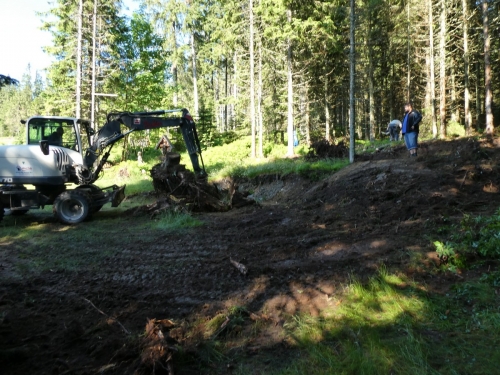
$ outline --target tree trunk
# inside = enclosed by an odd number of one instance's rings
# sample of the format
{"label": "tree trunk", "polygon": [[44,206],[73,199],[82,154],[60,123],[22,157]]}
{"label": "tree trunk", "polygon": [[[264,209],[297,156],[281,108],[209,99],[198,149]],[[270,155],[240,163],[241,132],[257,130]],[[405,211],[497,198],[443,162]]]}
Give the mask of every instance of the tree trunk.
{"label": "tree trunk", "polygon": [[263,95],[262,90],[263,92],[262,68],[262,39],[261,41],[262,36],[260,36],[258,45],[259,49],[258,75],[258,114],[259,138],[258,155],[259,159],[264,157],[263,150],[263,118],[262,99]]}
{"label": "tree trunk", "polygon": [[254,51],[254,21],[253,4],[253,0],[249,0],[249,47],[250,81],[250,112],[251,134],[251,157],[254,158],[256,157],[256,130],[255,107],[255,85],[254,58],[255,60]]}
{"label": "tree trunk", "polygon": [[465,130],[467,135],[470,135],[471,131],[471,119],[470,104],[469,81],[469,59],[468,36],[468,20],[469,16],[468,5],[468,0],[462,0],[463,12],[463,38],[464,60],[464,110]]}
{"label": "tree trunk", "polygon": [[349,57],[350,69],[350,87],[349,98],[350,102],[349,109],[349,121],[350,143],[349,157],[350,163],[354,163],[355,151],[355,0],[350,0],[350,53]]}
{"label": "tree trunk", "polygon": [[231,110],[232,114],[231,117],[232,125],[232,131],[236,130],[236,105],[238,96],[237,75],[238,72],[237,67],[238,59],[236,50],[234,51],[233,60],[233,102],[231,106]]}
{"label": "tree trunk", "polygon": [[434,47],[433,19],[433,13],[432,0],[427,0],[428,4],[428,12],[429,34],[429,53],[430,75],[430,89],[431,111],[431,117],[433,138],[437,138],[437,130],[436,111],[435,82],[435,70]]}
{"label": "tree trunk", "polygon": [[410,1],[408,1],[407,4],[407,101],[411,103],[411,94],[410,90],[411,84],[411,44],[410,44],[413,36],[409,33],[411,33],[410,26]]}
{"label": "tree trunk", "polygon": [[305,99],[305,129],[306,135],[305,133],[306,141],[306,145],[310,145],[311,144],[310,133],[310,106],[308,92],[309,94],[309,85],[306,81],[305,86],[305,94],[304,92]]}
{"label": "tree trunk", "polygon": [[228,83],[229,79],[228,68],[228,61],[227,56],[225,59],[224,57],[225,65],[225,77],[224,82],[225,86],[225,90],[224,111],[224,121],[223,132],[226,132],[228,129],[228,99],[229,91]]}
{"label": "tree trunk", "polygon": [[325,74],[324,89],[324,101],[325,121],[325,138],[329,143],[331,139],[330,134],[330,114],[328,102],[328,76],[329,75]]}
{"label": "tree trunk", "polygon": [[[369,109],[368,107],[369,115],[369,139],[372,143],[375,138],[375,111],[374,88],[373,65],[373,49],[369,38],[368,55],[368,96]],[[367,22],[371,25],[370,21]]]}
{"label": "tree trunk", "polygon": [[[293,86],[292,63],[292,42],[289,36],[288,40],[287,63],[287,87],[288,95],[287,106],[288,108],[287,113],[287,117],[288,147],[287,156],[294,156],[294,138],[293,133],[294,129],[293,108]],[[287,18],[290,25],[292,21],[292,13],[290,9],[287,9]]]}
{"label": "tree trunk", "polygon": [[445,44],[446,36],[446,9],[445,0],[441,0],[440,28],[440,138],[442,139],[446,137],[446,48]]}
{"label": "tree trunk", "polygon": [[480,64],[478,60],[476,63],[476,117],[476,127],[479,132],[480,129],[482,112],[481,101],[480,80]]}
{"label": "tree trunk", "polygon": [[96,78],[96,45],[97,13],[97,0],[94,0],[93,22],[92,39],[92,67],[91,90],[91,125],[92,129],[97,130],[95,122],[95,114],[96,110],[95,105],[95,100]]}
{"label": "tree trunk", "polygon": [[80,119],[81,115],[81,92],[82,70],[82,36],[83,32],[82,28],[83,18],[83,0],[79,0],[78,16],[77,43],[77,49],[76,53],[77,57],[76,66],[76,104],[75,117]]}
{"label": "tree trunk", "polygon": [[173,96],[173,104],[174,108],[177,108],[178,102],[178,78],[177,57],[178,59],[177,52],[177,48],[178,50],[177,44],[176,23],[174,20],[172,23],[172,42],[173,54],[171,72],[172,70],[173,88],[174,89]]}
{"label": "tree trunk", "polygon": [[487,135],[493,135],[494,129],[492,106],[491,72],[490,53],[490,40],[489,29],[488,6],[488,0],[482,0],[483,33],[484,39],[484,49],[485,91],[485,112],[486,118],[485,127],[485,131]]}
{"label": "tree trunk", "polygon": [[191,48],[192,60],[193,88],[194,116],[197,117],[199,116],[199,101],[198,97],[197,76],[197,69],[196,54],[195,43],[194,30],[191,34]]}

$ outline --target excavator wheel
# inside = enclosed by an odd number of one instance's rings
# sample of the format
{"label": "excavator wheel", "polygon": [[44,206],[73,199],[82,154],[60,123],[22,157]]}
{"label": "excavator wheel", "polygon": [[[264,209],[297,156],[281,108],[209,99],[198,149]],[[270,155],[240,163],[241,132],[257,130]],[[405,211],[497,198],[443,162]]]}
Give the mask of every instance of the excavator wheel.
{"label": "excavator wheel", "polygon": [[[87,185],[81,185],[76,188],[77,189],[90,189],[93,198],[102,198],[104,195],[103,191],[97,186],[93,184],[89,184]],[[90,209],[90,213],[95,213],[99,211],[100,211],[103,206],[104,205],[100,205],[96,206],[92,205]]]}
{"label": "excavator wheel", "polygon": [[56,217],[61,223],[71,225],[83,222],[91,213],[91,198],[89,194],[84,191],[80,191],[75,189],[63,192],[57,196],[53,204],[53,212]]}

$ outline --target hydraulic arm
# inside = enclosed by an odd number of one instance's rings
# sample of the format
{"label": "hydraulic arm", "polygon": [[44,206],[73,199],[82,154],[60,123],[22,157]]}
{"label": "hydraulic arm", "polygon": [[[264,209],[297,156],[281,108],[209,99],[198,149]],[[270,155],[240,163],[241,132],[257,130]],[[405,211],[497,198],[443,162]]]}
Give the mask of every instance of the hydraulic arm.
{"label": "hydraulic arm", "polygon": [[[96,180],[104,164],[109,156],[112,146],[131,132],[167,127],[179,127],[181,131],[195,174],[199,177],[206,178],[206,173],[201,155],[201,148],[194,120],[189,113],[187,109],[177,109],[175,110],[163,110],[147,112],[116,112],[108,114],[106,123],[95,136],[93,144],[86,152],[84,158],[85,165],[89,168],[93,166],[94,172],[87,176],[83,176],[88,184]],[[181,112],[181,117],[164,117],[164,115],[177,112]],[[121,132],[121,124],[131,130],[124,133]],[[105,155],[101,156],[106,149]]]}

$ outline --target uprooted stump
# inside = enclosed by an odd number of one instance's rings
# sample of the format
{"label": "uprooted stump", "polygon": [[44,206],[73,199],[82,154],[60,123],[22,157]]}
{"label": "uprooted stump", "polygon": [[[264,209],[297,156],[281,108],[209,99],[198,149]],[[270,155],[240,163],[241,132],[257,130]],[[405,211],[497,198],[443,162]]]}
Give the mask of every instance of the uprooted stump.
{"label": "uprooted stump", "polygon": [[255,204],[254,200],[247,198],[248,194],[242,193],[238,191],[233,181],[226,180],[217,184],[213,183],[209,183],[204,179],[197,179],[194,173],[186,169],[184,165],[180,164],[176,165],[167,165],[161,163],[155,165],[151,170],[151,175],[155,191],[160,195],[170,197],[170,204],[175,200],[175,204],[187,207],[192,211],[215,212],[224,212],[236,207],[242,207],[248,205]]}
{"label": "uprooted stump", "polygon": [[171,345],[169,346],[168,340],[172,341],[169,336],[168,330],[174,326],[174,323],[167,319],[160,320],[154,319],[150,319],[146,326],[145,336],[142,343],[142,351],[139,365],[134,374],[160,374],[173,375],[174,373],[172,362],[173,353],[178,349]]}
{"label": "uprooted stump", "polygon": [[341,141],[337,144],[331,143],[325,139],[318,141],[311,144],[308,152],[306,156],[307,159],[335,158],[344,158],[348,156],[349,150],[345,143]]}

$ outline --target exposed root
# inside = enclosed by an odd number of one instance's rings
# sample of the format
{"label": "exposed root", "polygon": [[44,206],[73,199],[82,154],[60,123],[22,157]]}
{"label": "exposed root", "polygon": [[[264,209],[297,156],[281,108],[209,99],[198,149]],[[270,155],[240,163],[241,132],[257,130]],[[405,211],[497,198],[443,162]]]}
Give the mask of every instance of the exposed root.
{"label": "exposed root", "polygon": [[224,181],[219,184],[213,184],[209,183],[204,179],[197,179],[193,172],[186,169],[184,165],[166,165],[162,163],[154,166],[151,171],[151,175],[153,179],[153,184],[156,192],[167,197],[171,204],[175,199],[175,204],[187,207],[192,211],[215,212],[224,212],[236,207],[254,204],[256,202],[247,198],[248,194],[238,192],[233,181]]}
{"label": "exposed root", "polygon": [[174,373],[172,362],[173,353],[178,350],[174,347],[168,345],[167,341],[169,338],[167,330],[173,327],[174,323],[167,319],[160,320],[154,319],[150,319],[146,325],[145,337],[143,341],[141,358],[139,367],[135,372],[135,374],[164,374],[173,375]]}

